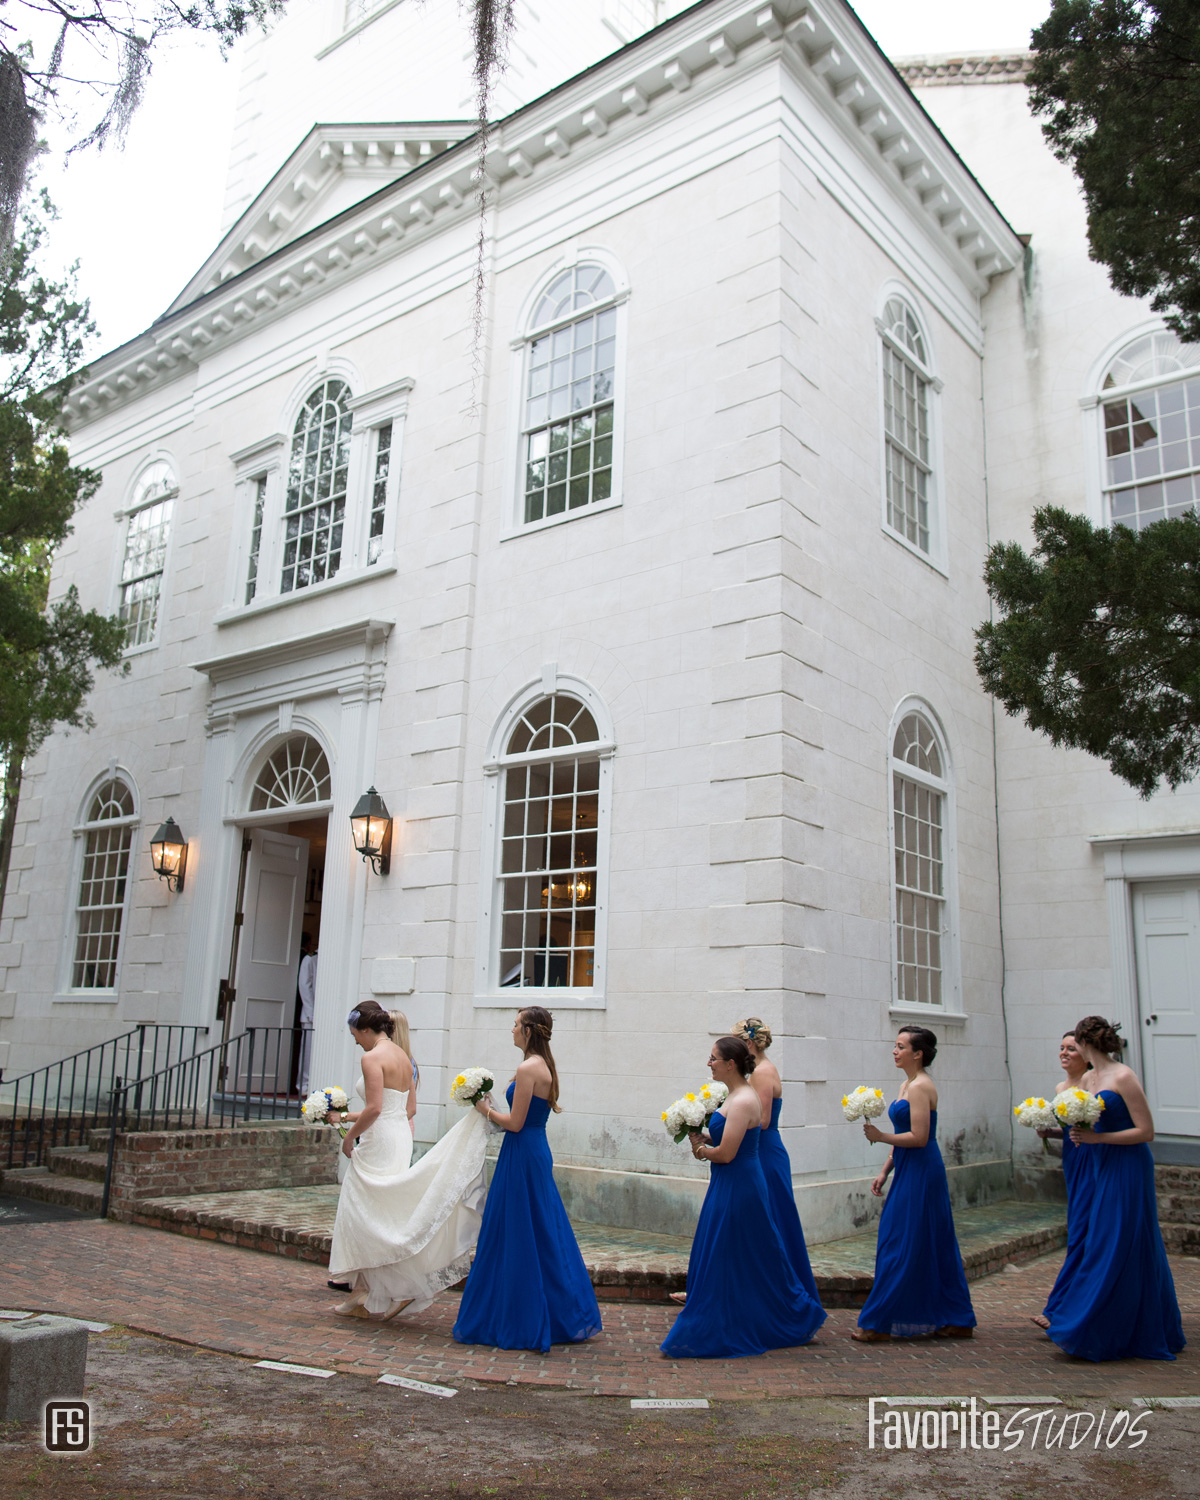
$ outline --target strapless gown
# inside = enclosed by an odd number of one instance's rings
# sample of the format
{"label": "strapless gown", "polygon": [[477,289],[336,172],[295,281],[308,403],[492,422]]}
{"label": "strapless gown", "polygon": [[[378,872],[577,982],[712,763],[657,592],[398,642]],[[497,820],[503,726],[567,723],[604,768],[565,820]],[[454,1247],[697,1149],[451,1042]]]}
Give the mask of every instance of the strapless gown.
{"label": "strapless gown", "polygon": [[[710,1164],[710,1181],[696,1227],[687,1273],[687,1301],[660,1348],[671,1358],[743,1357],[808,1343],[827,1317],[819,1302],[802,1287],[768,1204],[768,1187],[759,1158],[761,1129],[748,1130],[731,1162]],[[713,1114],[708,1127],[713,1144],[719,1145],[726,1125],[722,1113]]]}
{"label": "strapless gown", "polygon": [[779,1132],[782,1099],[773,1099],[770,1126],[760,1131],[759,1158],[766,1184],[769,1207],[792,1266],[802,1287],[815,1302],[820,1300],[811,1267],[793,1190],[790,1159]]}
{"label": "strapless gown", "polygon": [[381,1115],[357,1140],[342,1181],[330,1253],[329,1277],[368,1291],[365,1306],[369,1312],[384,1313],[396,1300],[413,1299],[408,1313],[420,1312],[441,1292],[461,1280],[468,1272],[472,1249],[478,1236],[485,1193],[486,1122],[474,1109],[456,1123],[415,1165],[411,1163],[413,1139],[407,1116],[407,1092],[384,1088]]}
{"label": "strapless gown", "polygon": [[1062,1142],[1062,1166],[1067,1189],[1068,1227],[1066,1256],[1044,1309],[1044,1316],[1051,1319],[1078,1270],[1082,1258],[1094,1187],[1095,1152],[1086,1147],[1075,1146],[1068,1132],[1064,1131]]}
{"label": "strapless gown", "polygon": [[[550,1103],[534,1096],[521,1131],[505,1131],[486,1203],[476,1254],[452,1334],[456,1342],[546,1352],[552,1344],[584,1341],[601,1331],[601,1317],[593,1289],[553,1176],[553,1161],[546,1134]],[[511,1108],[514,1086],[511,1082],[505,1095]]]}
{"label": "strapless gown", "polygon": [[[1173,1360],[1185,1343],[1177,1300],[1158,1222],[1152,1154],[1148,1145],[1098,1145],[1078,1148],[1094,1156],[1092,1191],[1078,1268],[1050,1316],[1050,1337],[1069,1354],[1098,1362],[1126,1358]],[[1095,1129],[1101,1134],[1128,1129],[1133,1124],[1126,1102],[1117,1091],[1101,1090],[1106,1107]]]}
{"label": "strapless gown", "polygon": [[[894,1148],[892,1181],[880,1217],[873,1287],[857,1321],[860,1327],[903,1337],[917,1337],[947,1326],[974,1327],[976,1322],[954,1228],[945,1169],[936,1138],[937,1110],[931,1112],[929,1137],[925,1147]],[[888,1107],[893,1133],[902,1134],[911,1130],[911,1112],[908,1100],[896,1100]]]}

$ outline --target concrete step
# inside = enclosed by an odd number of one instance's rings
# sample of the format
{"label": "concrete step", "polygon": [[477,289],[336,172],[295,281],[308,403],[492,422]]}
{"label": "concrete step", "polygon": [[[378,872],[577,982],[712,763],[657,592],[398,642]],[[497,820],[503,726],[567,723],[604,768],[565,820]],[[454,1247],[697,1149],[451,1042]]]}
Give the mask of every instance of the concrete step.
{"label": "concrete step", "polygon": [[0,1191],[6,1194],[69,1207],[88,1214],[99,1215],[103,1192],[103,1181],[97,1182],[50,1172],[46,1167],[7,1169],[0,1177]]}
{"label": "concrete step", "polygon": [[[312,1187],[163,1197],[126,1204],[118,1216],[129,1222],[327,1266],[338,1194],[336,1184]],[[603,1300],[665,1301],[671,1291],[684,1290],[691,1238],[579,1223],[573,1226],[597,1296]],[[1066,1220],[1063,1206],[1011,1202],[960,1211],[955,1219],[968,1280],[989,1274],[1011,1263],[1023,1263],[1066,1245]],[[861,1307],[872,1286],[876,1234],[872,1231],[811,1248],[811,1262],[823,1303],[828,1307]]]}
{"label": "concrete step", "polygon": [[107,1151],[91,1151],[85,1148],[53,1148],[47,1152],[47,1166],[52,1174],[95,1182],[103,1183],[106,1171]]}

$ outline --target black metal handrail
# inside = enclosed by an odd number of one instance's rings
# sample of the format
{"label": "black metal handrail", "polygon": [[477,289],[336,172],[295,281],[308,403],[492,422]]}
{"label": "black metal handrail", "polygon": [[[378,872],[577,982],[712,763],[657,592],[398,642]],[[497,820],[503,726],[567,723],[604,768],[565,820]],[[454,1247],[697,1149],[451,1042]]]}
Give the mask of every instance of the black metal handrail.
{"label": "black metal handrail", "polygon": [[88,1130],[108,1125],[114,1080],[120,1079],[130,1086],[195,1052],[198,1040],[208,1035],[208,1026],[144,1023],[115,1038],[9,1080],[0,1072],[0,1162],[4,1167],[42,1165],[48,1148],[85,1143]]}
{"label": "black metal handrail", "polygon": [[108,1215],[117,1134],[122,1130],[187,1129],[221,1128],[238,1120],[296,1118],[309,1070],[312,1042],[312,1028],[252,1028],[136,1081],[114,1080],[109,1114],[110,1128],[101,1216]]}

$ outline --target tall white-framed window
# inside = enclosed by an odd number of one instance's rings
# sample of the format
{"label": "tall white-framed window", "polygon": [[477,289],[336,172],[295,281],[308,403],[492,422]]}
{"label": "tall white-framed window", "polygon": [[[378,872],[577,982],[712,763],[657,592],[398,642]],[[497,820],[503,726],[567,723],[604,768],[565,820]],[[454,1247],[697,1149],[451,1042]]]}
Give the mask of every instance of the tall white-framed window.
{"label": "tall white-framed window", "polygon": [[359,565],[369,570],[395,564],[402,443],[409,397],[414,385],[413,379],[406,378],[367,393],[349,402],[356,426],[355,441],[362,446],[362,508],[355,513],[355,554]]}
{"label": "tall white-framed window", "polygon": [[893,951],[893,1005],[902,1008],[936,1007],[958,1010],[956,885],[955,868],[953,786],[946,746],[932,715],[918,702],[905,703],[893,723],[890,755]]}
{"label": "tall white-framed window", "polygon": [[1105,367],[1099,397],[1103,436],[1102,477],[1103,523],[1138,529],[1197,508],[1200,498],[1200,345],[1188,345],[1166,330],[1150,331],[1129,342]]}
{"label": "tall white-framed window", "polygon": [[283,552],[279,591],[283,595],[333,578],[340,570],[349,481],[351,432],[353,424],[349,385],[339,377],[329,376],[312,391],[298,415],[293,429],[283,514]]}
{"label": "tall white-framed window", "polygon": [[163,585],[174,504],[179,490],[173,467],[167,460],[155,460],[138,477],[126,515],[126,525],[120,581],[119,615],[125,624],[127,649],[151,645],[156,641],[162,603]]}
{"label": "tall white-framed window", "polygon": [[88,800],[83,821],[74,831],[82,841],[82,855],[76,892],[68,986],[73,991],[117,991],[120,950],[128,903],[129,869],[134,835],[139,823],[133,789],[123,777],[115,776],[103,781]]}
{"label": "tall white-framed window", "polygon": [[612,270],[597,260],[583,259],[557,272],[535,298],[523,339],[517,528],[522,529],[549,524],[619,501],[623,418],[620,382],[622,327],[625,297]]}
{"label": "tall white-framed window", "polygon": [[558,684],[552,692],[531,695],[505,720],[496,755],[490,762],[484,857],[489,871],[484,890],[478,1002],[508,1004],[508,997],[529,1002],[540,992],[552,993],[554,1005],[603,1006],[606,931],[612,740],[596,720],[600,707],[571,686]]}
{"label": "tall white-framed window", "polygon": [[879,332],[882,396],[884,529],[930,561],[940,562],[942,549],[935,456],[937,448],[935,403],[940,384],[933,372],[928,338],[911,304],[899,294],[889,295],[876,325]]}

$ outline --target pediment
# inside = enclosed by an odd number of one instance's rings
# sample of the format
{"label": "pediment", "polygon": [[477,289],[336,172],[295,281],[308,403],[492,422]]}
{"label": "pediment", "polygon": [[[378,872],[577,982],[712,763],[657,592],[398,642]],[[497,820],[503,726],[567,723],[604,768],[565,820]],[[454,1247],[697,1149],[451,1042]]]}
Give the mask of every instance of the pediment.
{"label": "pediment", "polygon": [[260,260],[449,149],[475,131],[473,120],[393,123],[315,125],[264,188],[227,231],[219,244],[167,309],[167,316],[256,264]]}

